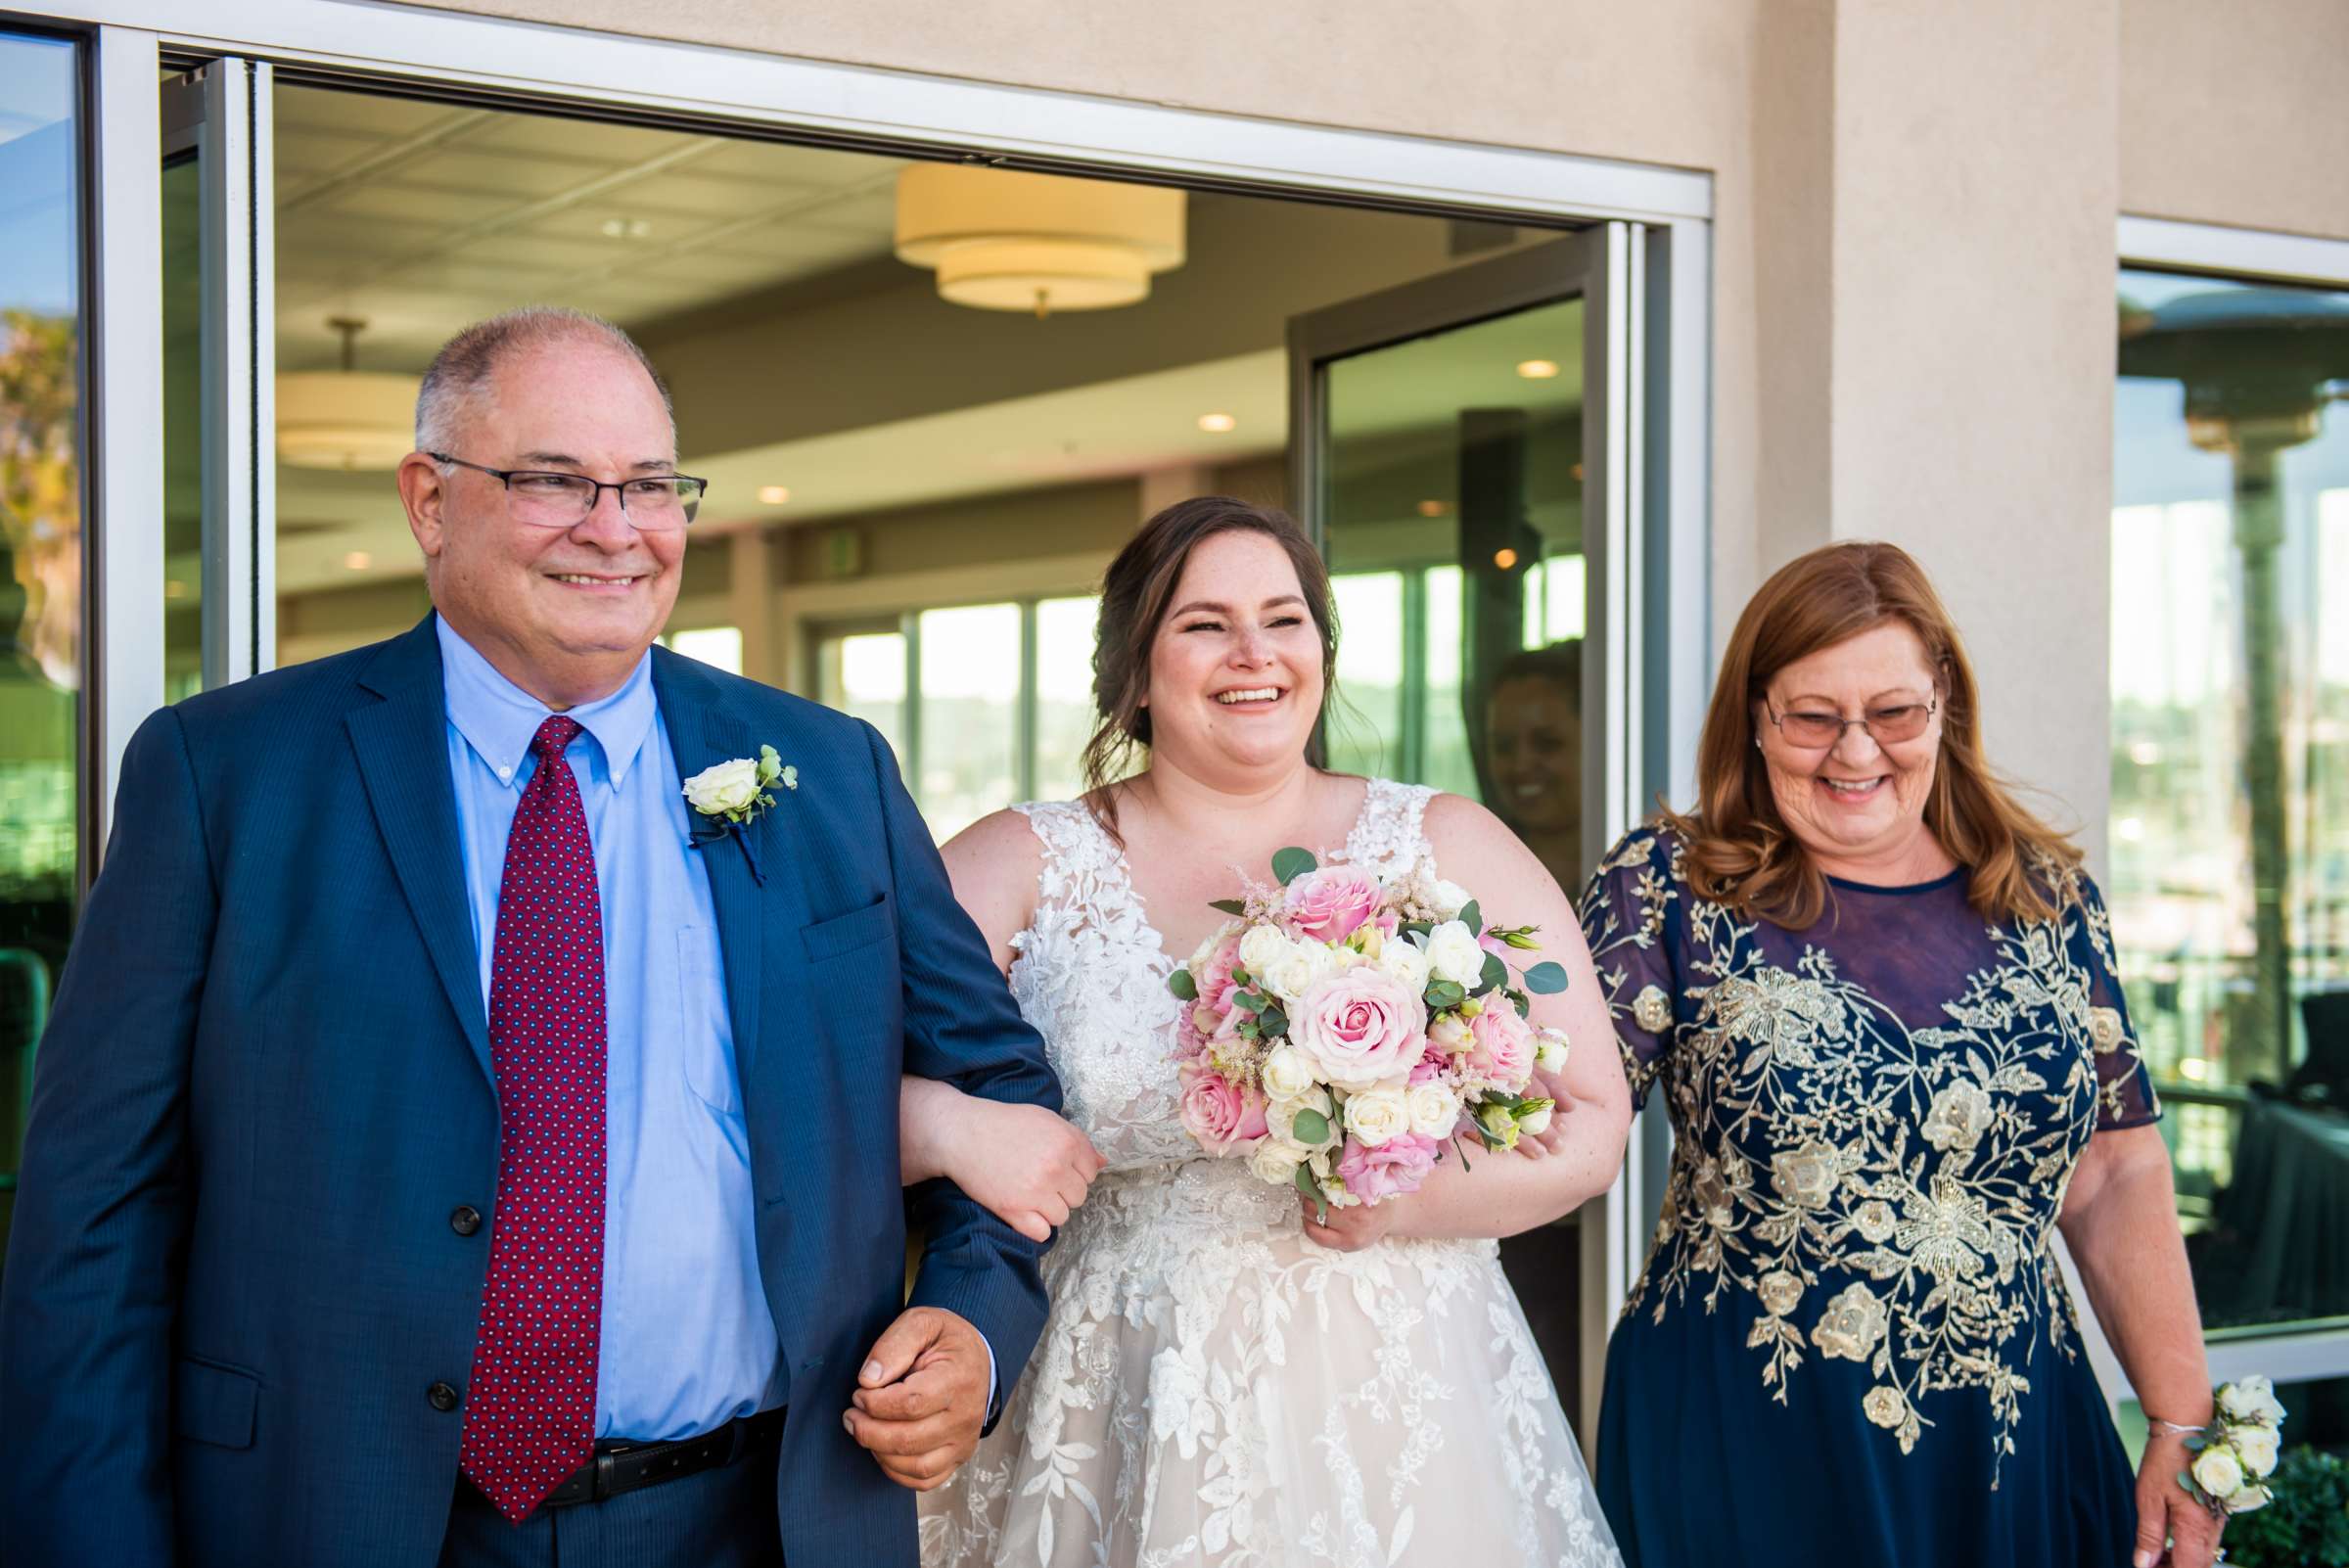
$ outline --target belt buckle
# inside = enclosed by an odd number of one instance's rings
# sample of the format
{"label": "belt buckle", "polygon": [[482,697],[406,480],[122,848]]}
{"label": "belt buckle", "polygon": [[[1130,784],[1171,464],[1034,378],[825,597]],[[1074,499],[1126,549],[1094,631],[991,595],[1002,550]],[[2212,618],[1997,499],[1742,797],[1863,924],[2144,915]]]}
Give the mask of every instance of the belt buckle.
{"label": "belt buckle", "polygon": [[616,1458],[624,1451],[597,1453],[591,1460],[592,1473],[589,1480],[587,1501],[600,1502],[613,1495],[613,1482],[617,1472]]}

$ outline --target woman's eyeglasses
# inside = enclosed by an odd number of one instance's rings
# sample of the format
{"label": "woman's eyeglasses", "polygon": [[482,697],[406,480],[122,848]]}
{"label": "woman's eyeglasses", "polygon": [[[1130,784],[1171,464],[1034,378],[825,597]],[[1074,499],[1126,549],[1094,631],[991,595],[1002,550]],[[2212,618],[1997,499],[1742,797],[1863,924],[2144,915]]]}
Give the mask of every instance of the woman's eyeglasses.
{"label": "woman's eyeglasses", "polygon": [[1796,709],[1782,715],[1773,710],[1765,698],[1765,711],[1788,746],[1804,750],[1824,750],[1837,745],[1847,729],[1856,725],[1864,728],[1879,746],[1890,746],[1916,739],[1926,731],[1938,710],[1938,695],[1929,701],[1889,705],[1867,711],[1862,717],[1848,719],[1833,712]]}

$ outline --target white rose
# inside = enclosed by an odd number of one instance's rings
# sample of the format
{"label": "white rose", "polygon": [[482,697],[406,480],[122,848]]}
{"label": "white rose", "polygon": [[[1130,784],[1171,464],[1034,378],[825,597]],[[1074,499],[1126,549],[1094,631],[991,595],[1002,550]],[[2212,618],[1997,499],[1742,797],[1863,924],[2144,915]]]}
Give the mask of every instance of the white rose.
{"label": "white rose", "polygon": [[1554,1028],[1544,1028],[1537,1032],[1536,1065],[1542,1071],[1554,1074],[1562,1071],[1569,1057],[1570,1043],[1564,1032]]}
{"label": "white rose", "polygon": [[2275,1431],[2261,1426],[2233,1429],[2229,1434],[2229,1441],[2251,1477],[2263,1477],[2272,1473],[2278,1461],[2280,1436]]}
{"label": "white rose", "polygon": [[1261,977],[1266,969],[1285,953],[1290,945],[1290,941],[1277,927],[1269,924],[1259,924],[1249,929],[1240,942],[1238,953],[1240,963],[1251,977]]}
{"label": "white rose", "polygon": [[2218,1402],[2222,1413],[2232,1420],[2277,1426],[2280,1424],[2285,1412],[2274,1394],[2272,1381],[2264,1375],[2252,1375],[2229,1383],[2220,1390]]}
{"label": "white rose", "polygon": [[722,815],[748,808],[760,793],[757,762],[745,758],[713,764],[684,782],[683,792],[693,807],[704,815]]}
{"label": "white rose", "polygon": [[2205,1450],[2196,1456],[2191,1466],[2191,1475],[2207,1496],[2225,1499],[2243,1489],[2245,1480],[2243,1469],[2233,1452],[2225,1446],[2216,1446]]}
{"label": "white rose", "polygon": [[1293,1004],[1316,979],[1338,965],[1337,954],[1325,944],[1310,941],[1292,943],[1281,955],[1273,959],[1261,971],[1251,964],[1250,973],[1284,1000]]}
{"label": "white rose", "polygon": [[2229,1514],[2239,1514],[2257,1510],[2273,1500],[2273,1493],[2265,1486],[2249,1486],[2223,1499]]}
{"label": "white rose", "polygon": [[1343,1113],[1347,1130],[1362,1144],[1375,1147],[1412,1130],[1411,1109],[1404,1088],[1393,1085],[1385,1085],[1352,1094],[1346,1101]]}
{"label": "white rose", "polygon": [[[1315,1087],[1292,1099],[1272,1099],[1266,1108],[1268,1132],[1276,1139],[1297,1144],[1308,1149],[1326,1149],[1336,1142],[1338,1134],[1334,1104],[1328,1090]],[[1323,1117],[1326,1130],[1319,1140],[1304,1136],[1297,1131],[1295,1122],[1299,1114],[1310,1110]]]}
{"label": "white rose", "polygon": [[1554,1102],[1547,1100],[1535,1100],[1529,1102],[1516,1113],[1516,1121],[1521,1131],[1530,1136],[1538,1136],[1544,1132],[1550,1124],[1554,1110]]}
{"label": "white rose", "polygon": [[1310,1159],[1310,1151],[1296,1144],[1272,1137],[1267,1137],[1261,1140],[1249,1158],[1249,1167],[1253,1175],[1265,1181],[1285,1186],[1294,1184],[1296,1171]]}
{"label": "white rose", "polygon": [[1436,912],[1446,921],[1451,921],[1465,905],[1472,900],[1469,893],[1455,884],[1442,879],[1437,879],[1428,886],[1427,895]]}
{"label": "white rose", "polygon": [[1386,943],[1380,947],[1375,962],[1380,969],[1413,995],[1423,993],[1430,970],[1426,952],[1410,942],[1398,940]]}
{"label": "white rose", "polygon": [[1452,919],[1435,928],[1428,937],[1426,950],[1432,971],[1437,977],[1467,989],[1473,989],[1481,980],[1486,954],[1464,923]]}
{"label": "white rose", "polygon": [[1433,1081],[1410,1086],[1406,1092],[1410,1116],[1410,1130],[1420,1135],[1441,1139],[1451,1135],[1456,1126],[1460,1110],[1460,1101],[1453,1089],[1440,1082]]}
{"label": "white rose", "polygon": [[1291,1046],[1277,1046],[1267,1057],[1261,1070],[1261,1082],[1267,1099],[1282,1101],[1298,1099],[1315,1087],[1314,1068],[1304,1053]]}
{"label": "white rose", "polygon": [[1448,1054],[1456,1054],[1465,1050],[1472,1041],[1473,1037],[1468,1024],[1455,1012],[1447,1012],[1438,1016],[1431,1025],[1428,1032],[1431,1044],[1435,1049]]}

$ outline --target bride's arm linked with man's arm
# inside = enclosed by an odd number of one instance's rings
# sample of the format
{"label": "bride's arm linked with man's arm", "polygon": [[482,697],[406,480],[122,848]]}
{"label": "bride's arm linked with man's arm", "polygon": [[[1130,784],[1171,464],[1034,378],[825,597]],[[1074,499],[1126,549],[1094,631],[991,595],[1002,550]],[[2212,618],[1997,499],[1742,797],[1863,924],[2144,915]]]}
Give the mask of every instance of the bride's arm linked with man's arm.
{"label": "bride's arm linked with man's arm", "polygon": [[1444,795],[1429,803],[1425,829],[1445,878],[1476,890],[1489,906],[1540,928],[1541,957],[1564,967],[1569,981],[1562,992],[1531,995],[1533,1026],[1560,1029],[1571,1041],[1567,1061],[1558,1073],[1542,1075],[1543,1085],[1558,1103],[1537,1159],[1450,1150],[1416,1192],[1378,1203],[1332,1208],[1322,1217],[1308,1203],[1305,1229],[1310,1240],[1341,1250],[1358,1250],[1386,1237],[1452,1238],[1506,1237],[1554,1221],[1609,1186],[1621,1165],[1631,1114],[1628,1088],[1608,1011],[1570,901],[1533,853],[1492,812],[1462,797]]}

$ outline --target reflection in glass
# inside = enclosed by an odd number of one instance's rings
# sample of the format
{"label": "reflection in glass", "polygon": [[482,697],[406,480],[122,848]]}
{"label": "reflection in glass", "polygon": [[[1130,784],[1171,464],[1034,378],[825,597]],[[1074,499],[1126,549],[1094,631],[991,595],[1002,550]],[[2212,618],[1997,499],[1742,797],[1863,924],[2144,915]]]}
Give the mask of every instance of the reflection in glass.
{"label": "reflection in glass", "polygon": [[199,152],[191,151],[166,161],[161,174],[162,311],[163,315],[164,642],[165,701],[174,702],[203,689],[203,316],[202,170]]}
{"label": "reflection in glass", "polygon": [[1099,600],[1097,596],[1042,600],[1036,605],[1036,705],[1033,795],[1039,800],[1075,799],[1083,789],[1080,759],[1093,727],[1092,666]]}
{"label": "reflection in glass", "polygon": [[2349,375],[2349,296],[2152,273],[2122,273],[2113,527],[2111,905],[2134,1019],[2172,1114],[2167,1124],[2204,1314],[2211,1324],[2269,1322],[2349,1314],[2349,1254],[2336,1241],[2349,1207],[2349,420],[2334,400]]}
{"label": "reflection in glass", "polygon": [[[1382,772],[1484,800],[1527,839],[1564,887],[1579,887],[1582,731],[1578,654],[1585,623],[1581,454],[1582,301],[1567,300],[1343,358],[1328,366],[1328,543],[1342,611],[1341,694],[1360,715],[1350,727],[1343,708],[1330,728],[1333,766]],[[1527,379],[1516,367],[1545,360],[1565,373]]]}
{"label": "reflection in glass", "polygon": [[1016,604],[993,604],[922,612],[918,617],[918,780],[914,796],[935,837],[943,843],[979,817],[1013,804],[1018,792],[1017,715],[1022,613]]}
{"label": "reflection in glass", "polygon": [[1328,726],[1329,765],[1336,771],[1373,775],[1394,772],[1402,724],[1405,673],[1403,631],[1405,613],[1404,579],[1400,573],[1337,574],[1332,583],[1340,631],[1337,667],[1337,702],[1331,706]]}
{"label": "reflection in glass", "polygon": [[816,700],[872,724],[896,752],[901,768],[907,765],[906,640],[902,633],[892,631],[836,635],[820,640],[817,650]]}
{"label": "reflection in glass", "polygon": [[77,81],[76,46],[61,40],[0,34],[0,1250],[5,1248],[33,1053],[70,933],[75,896],[82,668],[81,483],[76,438],[79,376]]}

